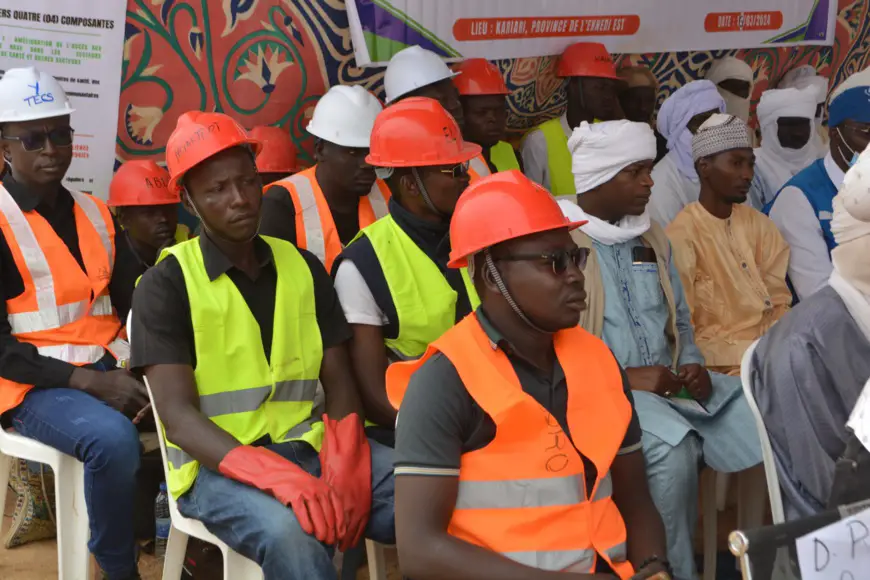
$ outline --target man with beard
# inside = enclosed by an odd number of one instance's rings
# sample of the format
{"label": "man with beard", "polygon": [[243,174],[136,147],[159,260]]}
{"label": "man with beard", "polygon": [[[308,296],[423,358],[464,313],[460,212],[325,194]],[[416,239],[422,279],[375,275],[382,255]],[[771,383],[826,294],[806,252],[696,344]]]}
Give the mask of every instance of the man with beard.
{"label": "man with beard", "polygon": [[319,100],[307,129],[315,138],[315,166],[266,187],[260,233],[289,241],[317,256],[329,271],[335,258],[360,230],[386,214],[390,190],[383,181],[376,179],[374,169],[364,161],[368,154],[372,127],[376,117],[382,108],[376,97],[360,86],[334,86]]}
{"label": "man with beard", "polygon": [[674,254],[694,326],[696,343],[708,368],[724,374],[738,375],[743,355],[748,347],[765,333],[788,309],[792,297],[785,280],[789,254],[788,247],[772,221],[760,212],[744,204],[752,180],[754,158],[747,126],[739,118],[717,113],[705,122],[693,139],[693,154],[701,184],[700,200],[685,207],[666,230],[674,249]]}
{"label": "man with beard", "polygon": [[388,107],[378,116],[372,134],[371,152],[366,159],[387,182],[393,194],[389,204],[390,214],[362,230],[337,259],[333,268],[336,290],[353,333],[351,353],[368,419],[379,425],[378,440],[392,444],[396,412],[386,398],[385,373],[390,362],[417,358],[423,354],[427,346],[471,311],[478,298],[465,270],[447,269],[450,244],[448,234],[450,219],[458,199],[469,183],[468,164],[481,150],[478,145],[464,142],[459,126],[437,101],[417,96]]}
{"label": "man with beard", "polygon": [[575,192],[567,143],[572,131],[583,122],[593,123],[625,118],[618,97],[621,80],[617,75],[611,56],[603,44],[592,42],[580,42],[567,47],[559,59],[557,67],[557,76],[567,79],[567,108],[563,115],[542,124],[528,133],[523,140],[521,151],[526,175],[549,190],[556,196],[574,196]]}
{"label": "man with beard", "polygon": [[588,291],[588,308],[581,314],[581,325],[608,344],[626,374],[633,393],[643,435],[642,440],[650,491],[666,527],[669,561],[678,580],[695,579],[693,540],[697,517],[699,469],[702,461],[719,472],[738,472],[761,463],[761,451],[750,410],[744,399],[739,378],[708,371],[694,338],[689,310],[666,234],[651,220],[646,209],[653,183],[650,176],[655,152],[655,140],[649,125],[620,121],[593,125],[582,123],[569,140],[578,195],[575,202],[559,201],[570,220],[589,220],[572,234],[578,245],[592,249],[585,272]]}
{"label": "man with beard", "polygon": [[118,265],[117,271],[124,274],[113,277],[109,291],[113,293],[113,303],[121,320],[125,320],[130,309],[135,282],[147,269],[154,265],[160,250],[169,245],[189,239],[190,233],[186,226],[178,224],[179,196],[168,189],[169,173],[152,161],[141,161],[133,160],[123,164],[114,175],[110,187],[108,206],[114,209],[118,221],[123,228],[124,241],[133,258]]}

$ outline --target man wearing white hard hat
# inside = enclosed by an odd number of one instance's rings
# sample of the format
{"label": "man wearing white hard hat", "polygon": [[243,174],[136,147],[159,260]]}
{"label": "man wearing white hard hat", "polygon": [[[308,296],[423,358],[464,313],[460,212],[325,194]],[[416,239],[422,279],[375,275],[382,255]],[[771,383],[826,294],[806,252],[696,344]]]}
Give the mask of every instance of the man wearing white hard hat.
{"label": "man wearing white hard hat", "polygon": [[34,68],[9,69],[0,81],[0,150],[9,169],[0,186],[0,289],[3,299],[0,321],[0,420],[3,428],[12,427],[19,434],[39,441],[84,462],[85,496],[90,527],[89,547],[109,580],[138,579],[134,539],[133,516],[140,447],[135,423],[148,402],[144,386],[129,372],[121,369],[129,356],[129,345],[118,336],[122,330],[109,289],[116,263],[133,257],[122,254],[125,244],[106,204],[92,195],[67,190],[61,183],[72,160],[73,130],[69,122],[73,108],[58,81]]}
{"label": "man wearing white hard hat", "polygon": [[870,270],[867,266],[867,257],[870,253],[870,154],[866,150],[845,176],[841,189],[833,201],[831,229],[837,245],[831,252],[832,268],[828,285],[802,301],[779,321],[759,343],[752,361],[753,391],[771,442],[782,494],[785,519],[790,520],[816,514],[826,508],[832,487],[837,459],[843,456],[850,436],[847,421],[870,374]]}
{"label": "man wearing white hard hat", "polygon": [[[464,131],[464,112],[458,88],[450,79],[466,73],[451,70],[438,55],[417,45],[399,51],[391,58],[385,73],[384,82],[387,106],[410,97],[427,97],[437,100]],[[470,161],[469,172],[472,182],[492,173],[483,155],[479,155]]]}
{"label": "man wearing white hard hat", "polygon": [[390,191],[384,181],[376,178],[374,169],[365,162],[374,120],[382,108],[377,98],[360,86],[334,86],[319,100],[307,129],[316,139],[315,150],[316,166],[265,187],[260,234],[284,239],[316,255],[329,271],[342,248],[354,238],[360,230],[386,215]]}
{"label": "man wearing white hard hat", "polygon": [[788,275],[796,300],[803,300],[827,285],[832,270],[831,251],[838,245],[831,229],[833,213],[833,200],[843,182],[845,172],[870,142],[870,68],[852,75],[833,91],[828,107],[830,134],[829,151],[825,157],[816,161],[790,179],[765,210],[780,230],[791,249]]}

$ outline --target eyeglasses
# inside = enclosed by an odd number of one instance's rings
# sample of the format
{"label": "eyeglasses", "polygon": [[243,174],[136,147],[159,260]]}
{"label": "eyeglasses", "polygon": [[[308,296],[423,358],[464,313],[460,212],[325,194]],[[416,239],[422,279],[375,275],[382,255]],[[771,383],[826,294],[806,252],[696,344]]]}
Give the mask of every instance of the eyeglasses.
{"label": "eyeglasses", "polygon": [[439,174],[440,173],[449,175],[454,178],[459,178],[467,175],[470,162],[464,162],[449,168],[442,168],[438,169]]}
{"label": "eyeglasses", "polygon": [[580,271],[584,270],[587,262],[590,251],[589,248],[578,247],[568,250],[562,250],[539,254],[518,254],[495,258],[499,261],[526,261],[543,260],[549,262],[555,275],[561,275],[568,269],[569,263],[573,263]]}
{"label": "eyeglasses", "polygon": [[42,151],[45,147],[46,141],[50,141],[53,146],[58,147],[70,147],[73,142],[74,129],[70,127],[59,127],[46,131],[41,131],[29,133],[21,136],[16,136],[2,135],[3,139],[20,142],[24,151],[31,152]]}

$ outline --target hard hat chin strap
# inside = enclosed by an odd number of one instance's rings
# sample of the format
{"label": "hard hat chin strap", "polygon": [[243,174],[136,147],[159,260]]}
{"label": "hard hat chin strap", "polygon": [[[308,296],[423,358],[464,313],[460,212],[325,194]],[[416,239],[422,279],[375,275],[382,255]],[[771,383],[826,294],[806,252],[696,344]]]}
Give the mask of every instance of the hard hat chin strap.
{"label": "hard hat chin strap", "polygon": [[488,269],[499,291],[512,309],[523,322],[535,331],[544,334],[552,334],[533,323],[525,314],[513,298],[508,290],[504,281],[493,260],[488,248],[484,252],[486,268]]}
{"label": "hard hat chin strap", "polygon": [[236,244],[249,242],[256,238],[259,232],[259,228],[261,216],[258,216],[258,226],[253,236],[247,240],[241,242],[229,239],[214,230],[202,216],[186,187],[182,185],[184,193],[195,215],[199,220],[206,231],[210,236],[217,238],[228,243]]}
{"label": "hard hat chin strap", "polygon": [[451,216],[438,209],[434,204],[425,186],[419,173],[416,168],[411,168],[412,175],[424,201],[431,211],[440,217],[448,221]]}

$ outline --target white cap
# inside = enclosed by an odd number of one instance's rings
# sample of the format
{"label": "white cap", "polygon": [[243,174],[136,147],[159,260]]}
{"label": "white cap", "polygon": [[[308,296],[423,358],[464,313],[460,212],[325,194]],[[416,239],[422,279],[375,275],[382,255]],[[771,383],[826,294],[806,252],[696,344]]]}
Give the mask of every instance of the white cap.
{"label": "white cap", "polygon": [[359,148],[369,148],[372,129],[376,118],[383,108],[378,99],[363,87],[358,85],[350,86],[338,85],[330,88],[317,104],[307,128],[309,133],[324,140],[341,146]]}
{"label": "white cap", "polygon": [[0,123],[31,121],[68,115],[74,112],[64,90],[54,77],[35,68],[34,67],[8,69],[0,81]]}
{"label": "white cap", "polygon": [[386,99],[388,104],[405,95],[418,89],[446,79],[450,79],[460,74],[452,71],[438,55],[415,44],[393,55],[386,69],[384,80]]}

